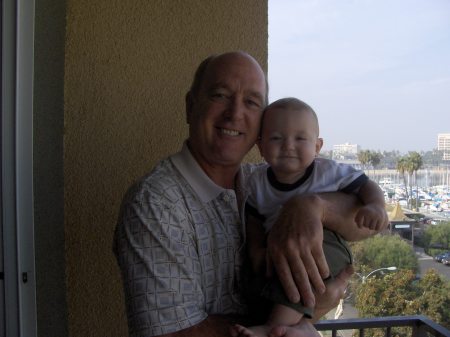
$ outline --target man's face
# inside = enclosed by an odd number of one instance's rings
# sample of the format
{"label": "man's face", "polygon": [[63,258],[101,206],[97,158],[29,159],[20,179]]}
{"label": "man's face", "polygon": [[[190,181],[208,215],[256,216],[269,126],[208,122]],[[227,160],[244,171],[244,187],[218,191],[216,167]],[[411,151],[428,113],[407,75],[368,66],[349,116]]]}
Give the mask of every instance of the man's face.
{"label": "man's face", "polygon": [[187,101],[187,118],[189,125],[189,145],[191,151],[203,169],[213,168],[218,166],[225,167],[232,166],[236,167],[254,144],[258,135],[260,120],[265,103],[266,87],[264,74],[257,62],[248,55],[236,53],[219,56],[208,65],[198,92],[195,96],[191,95]]}

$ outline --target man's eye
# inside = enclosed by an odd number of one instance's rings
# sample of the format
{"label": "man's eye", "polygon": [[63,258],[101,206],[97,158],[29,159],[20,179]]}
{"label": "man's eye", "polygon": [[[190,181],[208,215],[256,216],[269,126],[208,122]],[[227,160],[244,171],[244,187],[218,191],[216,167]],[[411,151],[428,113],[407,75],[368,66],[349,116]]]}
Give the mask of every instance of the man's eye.
{"label": "man's eye", "polygon": [[252,99],[248,99],[246,102],[246,104],[250,107],[260,109],[262,108],[262,106],[260,102],[256,100]]}
{"label": "man's eye", "polygon": [[210,96],[213,98],[222,99],[228,98],[227,97],[226,93],[220,92],[212,92]]}
{"label": "man's eye", "polygon": [[271,136],[269,139],[272,141],[276,141],[281,140],[281,137],[277,136]]}
{"label": "man's eye", "polygon": [[260,106],[259,102],[258,102],[254,100],[247,100],[247,104],[248,104],[252,106],[260,107]]}

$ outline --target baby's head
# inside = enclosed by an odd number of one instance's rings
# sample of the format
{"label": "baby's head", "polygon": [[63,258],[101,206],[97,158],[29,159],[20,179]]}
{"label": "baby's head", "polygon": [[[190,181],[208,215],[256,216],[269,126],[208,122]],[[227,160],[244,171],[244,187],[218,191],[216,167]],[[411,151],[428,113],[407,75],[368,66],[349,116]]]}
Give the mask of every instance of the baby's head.
{"label": "baby's head", "polygon": [[258,144],[261,154],[272,167],[277,176],[277,171],[281,173],[286,172],[293,176],[303,175],[306,169],[313,161],[320,151],[324,141],[319,136],[319,125],[317,116],[313,109],[307,104],[296,98],[283,98],[268,105],[264,111],[261,125],[260,138]]}
{"label": "baby's head", "polygon": [[266,119],[270,116],[273,118],[277,118],[276,112],[281,110],[288,111],[294,111],[305,114],[310,114],[313,119],[314,128],[317,130],[317,136],[319,136],[319,124],[317,115],[313,109],[306,103],[296,98],[292,97],[285,98],[279,99],[270,104],[264,109],[262,119],[260,133],[260,137],[262,134]]}

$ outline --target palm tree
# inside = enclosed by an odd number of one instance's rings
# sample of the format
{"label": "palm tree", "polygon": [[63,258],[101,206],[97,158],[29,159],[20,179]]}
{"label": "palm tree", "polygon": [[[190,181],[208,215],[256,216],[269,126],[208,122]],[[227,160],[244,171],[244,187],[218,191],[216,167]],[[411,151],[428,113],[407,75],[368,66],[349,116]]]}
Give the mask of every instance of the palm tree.
{"label": "palm tree", "polygon": [[[414,180],[416,184],[416,193],[417,191],[416,198],[416,208],[418,208],[418,197],[419,199],[418,193],[417,174],[418,170],[422,168],[423,162],[422,157],[419,153],[414,151],[409,153],[408,159],[410,163],[409,165],[413,175],[414,175]],[[412,187],[412,182],[411,185]]]}
{"label": "palm tree", "polygon": [[404,157],[400,157],[397,162],[396,168],[402,177],[403,178],[404,186],[405,186],[406,198],[409,207],[409,200],[408,185],[406,181],[405,172],[408,172],[408,161],[406,156],[402,156]]}
{"label": "palm tree", "polygon": [[[418,191],[417,180],[417,171],[422,167],[423,163],[421,155],[417,152],[409,152],[409,154],[400,158],[397,163],[397,169],[403,178],[405,186],[407,202],[409,207],[413,206],[410,203],[410,198],[412,198],[412,194],[413,176],[416,183],[416,188]],[[418,206],[418,193],[416,196],[416,209]],[[405,173],[408,173],[408,185],[406,181]],[[409,188],[409,194],[408,191],[408,186]]]}
{"label": "palm tree", "polygon": [[359,161],[365,170],[367,164],[371,163],[370,162],[371,153],[370,150],[362,150],[364,151],[360,151],[357,153],[357,157]]}
{"label": "palm tree", "polygon": [[377,166],[378,166],[381,161],[382,155],[380,152],[370,152],[369,150],[370,154],[369,157],[369,161],[373,169],[374,175],[375,178],[375,170]]}

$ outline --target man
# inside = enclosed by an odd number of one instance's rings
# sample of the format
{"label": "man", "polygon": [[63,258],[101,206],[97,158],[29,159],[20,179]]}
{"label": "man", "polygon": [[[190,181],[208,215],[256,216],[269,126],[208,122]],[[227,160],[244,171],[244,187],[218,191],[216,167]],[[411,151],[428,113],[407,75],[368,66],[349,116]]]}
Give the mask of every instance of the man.
{"label": "man", "polygon": [[[191,88],[186,97],[186,108],[189,137],[180,152],[160,162],[152,172],[132,187],[124,199],[115,235],[115,251],[123,276],[130,336],[227,336],[230,323],[239,322],[247,310],[243,295],[241,274],[243,265],[244,228],[241,223],[246,180],[252,169],[251,165],[242,165],[241,161],[257,139],[262,111],[267,102],[267,87],[264,73],[258,63],[248,54],[241,52],[232,52],[207,58],[198,68]],[[322,248],[322,222],[348,240],[364,238],[372,233],[368,230],[358,229],[352,220],[355,200],[330,195],[304,197],[291,200],[286,206],[268,239],[268,250],[287,295],[293,301],[303,300],[306,305],[314,305],[315,297],[308,280],[310,279],[316,291],[318,312],[326,312],[336,304],[345,287],[349,274],[344,274],[328,286],[324,297],[325,286],[323,281],[329,274]],[[274,336],[308,336],[308,331],[314,330],[310,322],[304,321],[296,327],[280,327],[273,330]]]}

